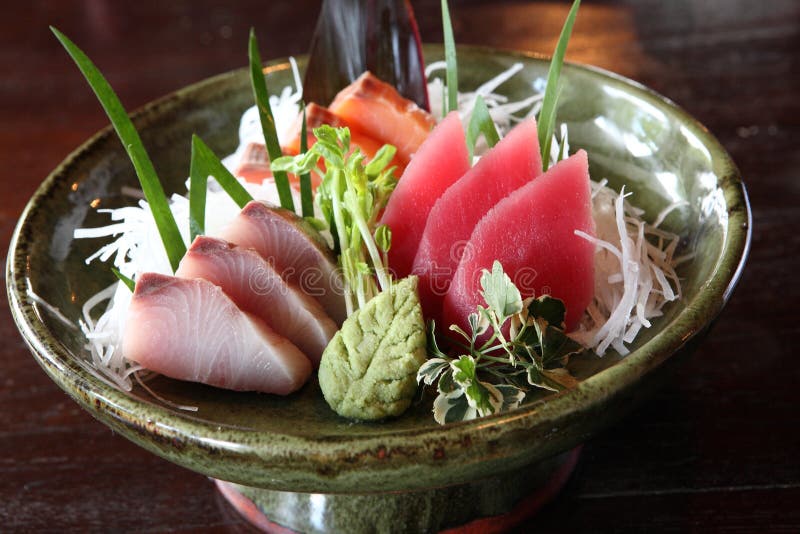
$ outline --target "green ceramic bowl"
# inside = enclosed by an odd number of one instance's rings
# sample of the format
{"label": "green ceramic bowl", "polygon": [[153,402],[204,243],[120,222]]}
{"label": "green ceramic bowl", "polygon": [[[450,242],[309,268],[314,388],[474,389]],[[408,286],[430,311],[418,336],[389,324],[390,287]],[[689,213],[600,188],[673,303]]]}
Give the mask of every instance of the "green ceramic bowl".
{"label": "green ceramic bowl", "polygon": [[[684,296],[635,341],[631,355],[576,358],[572,370],[582,381],[574,391],[551,395],[514,411],[442,427],[433,421],[429,398],[398,419],[378,424],[355,424],[337,417],[327,406],[314,380],[290,397],[237,393],[161,378],[149,383],[156,392],[176,403],[200,407],[194,414],[161,403],[138,387],[127,393],[110,386],[88,370],[81,332],[64,324],[50,309],[33,299],[28,289],[75,323],[87,298],[114,281],[106,266],[96,262],[85,266],[84,259],[99,246],[97,241],[72,239],[74,228],[107,223],[89,204],[96,199],[100,207],[115,207],[131,202],[120,195],[120,186],[136,186],[136,177],[122,147],[110,128],[103,130],[70,155],[41,185],[24,211],[12,240],[7,267],[8,293],[15,321],[36,359],[56,383],[100,421],[150,451],[200,473],[239,484],[251,497],[262,488],[261,507],[268,510],[270,498],[288,492],[339,494],[341,517],[365,516],[376,525],[357,498],[379,499],[388,493],[417,497],[435,487],[463,488],[481,479],[532,466],[578,445],[622,416],[697,342],[727,301],[744,263],[750,236],[750,210],[739,172],[721,145],[703,126],[667,99],[630,80],[588,66],[566,65],[559,119],[568,124],[572,147],[588,150],[593,178],[607,177],[613,187],[625,186],[650,218],[675,200],[687,200],[689,206],[671,213],[665,225],[682,236],[684,249],[696,253],[695,259],[681,268]],[[190,136],[196,132],[219,153],[231,153],[236,146],[239,117],[252,101],[247,73],[242,70],[220,75],[169,95],[134,113],[134,120],[168,191],[181,191],[188,172]],[[532,81],[547,74],[548,61],[538,56],[463,47],[459,53],[462,88],[474,87],[518,61],[526,68],[500,88],[511,97],[530,94]],[[269,85],[275,89],[291,84],[290,66],[282,60],[269,69]],[[436,529],[454,523],[446,513],[423,526]],[[382,502],[384,521],[403,514]],[[508,503],[473,512],[473,516],[498,513]],[[442,57],[439,47],[426,49],[428,60]],[[304,522],[294,528],[314,530]],[[359,502],[351,516],[346,508]]]}

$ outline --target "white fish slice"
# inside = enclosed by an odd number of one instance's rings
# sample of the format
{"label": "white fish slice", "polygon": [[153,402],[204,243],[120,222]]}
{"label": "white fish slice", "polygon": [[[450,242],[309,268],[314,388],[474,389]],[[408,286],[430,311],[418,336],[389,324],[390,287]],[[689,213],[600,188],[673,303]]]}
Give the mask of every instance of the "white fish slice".
{"label": "white fish slice", "polygon": [[209,385],[240,391],[256,391],[286,395],[300,388],[310,376],[312,369],[310,361],[297,347],[284,337],[277,334],[258,318],[240,310],[220,288],[205,280],[180,278],[153,273],[144,273],[139,276],[129,309],[123,339],[123,349],[126,359],[134,361],[148,369],[173,378],[204,383]]}
{"label": "white fish slice", "polygon": [[180,264],[175,276],[186,278],[202,278],[220,287],[239,308],[260,318],[278,333],[293,342],[316,366],[319,362],[323,351],[339,328],[325,312],[320,303],[294,286],[283,280],[274,267],[255,251],[231,244],[223,240],[199,235],[192,244]]}
{"label": "white fish slice", "polygon": [[252,248],[271,264],[284,280],[296,286],[320,302],[327,314],[340,326],[347,316],[344,298],[344,281],[324,241],[308,223],[289,210],[273,206],[261,201],[250,201],[231,223],[220,232],[219,237],[245,248]]}

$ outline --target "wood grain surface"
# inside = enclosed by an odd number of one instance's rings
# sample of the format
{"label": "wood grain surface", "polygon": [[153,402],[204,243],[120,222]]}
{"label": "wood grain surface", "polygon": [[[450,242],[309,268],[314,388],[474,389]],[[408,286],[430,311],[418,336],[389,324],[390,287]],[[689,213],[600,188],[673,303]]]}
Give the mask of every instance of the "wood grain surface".
{"label": "wood grain surface", "polygon": [[[581,9],[567,59],[597,65],[637,80],[676,101],[708,127],[730,151],[745,177],[754,211],[753,250],[737,291],[709,337],[669,384],[628,417],[586,444],[578,469],[559,498],[518,531],[565,532],[800,532],[800,366],[797,353],[800,325],[800,4],[797,0],[586,0]],[[213,74],[246,65],[246,35],[252,25],[257,29],[266,58],[305,53],[311,36],[319,1],[104,0],[4,2],[0,25],[0,246],[7,251],[10,234],[27,200],[43,179],[69,152],[108,122],[94,98],[47,28],[52,23],[88,50],[130,109]],[[209,480],[147,453],[92,419],[53,384],[30,356],[2,300],[0,329],[0,531],[250,532],[250,528],[222,501]],[[568,2],[450,1],[457,42],[547,52],[552,51]],[[441,42],[439,1],[413,1],[424,41]]]}

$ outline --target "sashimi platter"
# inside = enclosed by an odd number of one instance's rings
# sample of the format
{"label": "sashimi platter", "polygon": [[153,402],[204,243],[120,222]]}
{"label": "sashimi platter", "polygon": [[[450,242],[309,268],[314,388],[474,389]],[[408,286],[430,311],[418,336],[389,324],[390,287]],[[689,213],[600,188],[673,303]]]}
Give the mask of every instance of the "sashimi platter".
{"label": "sashimi platter", "polygon": [[[730,296],[749,243],[749,211],[738,171],[709,132],[669,101],[623,77],[563,62],[580,1],[569,10],[552,58],[455,46],[447,3],[442,1],[443,46],[422,46],[408,2],[329,2],[324,2],[309,56],[262,63],[255,30],[249,38],[249,66],[187,88],[129,115],[88,55],[56,28],[52,31],[91,86],[112,124],[72,155],[41,187],[20,220],[9,257],[9,293],[17,324],[38,360],[55,381],[105,424],[159,455],[213,477],[224,495],[257,526],[300,531],[433,531],[505,516],[532,494],[542,503],[562,485],[575,461],[574,447],[627,411],[702,334]],[[329,513],[324,528],[314,525],[301,510],[316,497]],[[436,503],[435,512],[420,516],[418,506]],[[32,239],[45,231],[57,246]]]}

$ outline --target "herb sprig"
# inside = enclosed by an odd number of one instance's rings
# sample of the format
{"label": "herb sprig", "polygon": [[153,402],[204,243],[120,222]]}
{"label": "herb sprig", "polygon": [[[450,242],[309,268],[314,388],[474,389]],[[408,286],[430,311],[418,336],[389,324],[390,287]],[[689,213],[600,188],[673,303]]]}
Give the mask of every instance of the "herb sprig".
{"label": "herb sprig", "polygon": [[435,325],[431,322],[429,326],[428,344],[429,360],[418,370],[417,381],[430,386],[436,384],[438,394],[434,402],[434,419],[441,424],[480,417],[519,406],[530,389],[539,388],[555,391],[572,387],[577,383],[565,368],[570,355],[583,351],[581,345],[566,336],[564,329],[565,308],[562,301],[548,296],[523,300],[519,291],[504,271],[500,262],[495,261],[491,271],[484,269],[480,280],[485,306],[479,306],[468,318],[470,333],[453,324],[450,329],[462,337],[464,341],[451,340],[455,351],[453,356],[440,349],[434,333]]}
{"label": "herb sprig", "polygon": [[[346,283],[345,294],[348,315],[365,304],[374,296],[390,287],[391,281],[386,254],[391,244],[391,232],[384,226],[377,226],[377,220],[397,182],[393,167],[388,167],[397,149],[391,145],[384,145],[368,164],[359,149],[351,150],[349,128],[334,128],[324,125],[312,130],[317,142],[306,152],[293,157],[288,156],[276,159],[272,163],[273,172],[282,171],[300,174],[315,172],[322,175],[322,181],[317,189],[315,200],[326,221],[317,221],[321,226],[329,229],[334,237],[335,247]],[[324,160],[324,174],[319,170],[318,162]]]}

